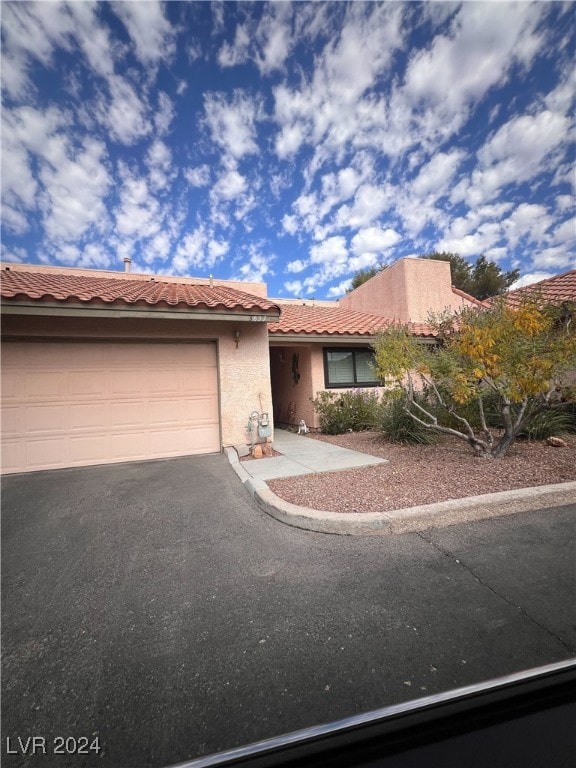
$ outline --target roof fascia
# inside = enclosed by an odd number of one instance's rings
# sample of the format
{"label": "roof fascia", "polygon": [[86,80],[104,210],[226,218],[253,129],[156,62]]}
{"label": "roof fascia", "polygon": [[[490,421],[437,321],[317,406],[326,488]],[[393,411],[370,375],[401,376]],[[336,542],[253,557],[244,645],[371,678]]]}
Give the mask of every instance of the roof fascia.
{"label": "roof fascia", "polygon": [[[323,343],[364,346],[373,344],[376,338],[375,335],[308,334],[297,334],[269,333],[269,338],[270,346],[285,346],[287,343],[292,344]],[[427,337],[415,336],[418,340],[426,344],[436,344],[438,340],[434,337]]]}
{"label": "roof fascia", "polygon": [[40,304],[34,304],[26,302],[9,302],[3,301],[0,307],[1,313],[5,315],[89,317],[123,318],[130,317],[140,318],[227,321],[236,322],[268,323],[278,321],[279,314],[270,314],[269,311],[253,312],[229,310],[222,311],[170,309],[165,310],[136,308],[130,306],[119,308],[118,306],[108,307],[72,304],[60,304],[48,302]]}

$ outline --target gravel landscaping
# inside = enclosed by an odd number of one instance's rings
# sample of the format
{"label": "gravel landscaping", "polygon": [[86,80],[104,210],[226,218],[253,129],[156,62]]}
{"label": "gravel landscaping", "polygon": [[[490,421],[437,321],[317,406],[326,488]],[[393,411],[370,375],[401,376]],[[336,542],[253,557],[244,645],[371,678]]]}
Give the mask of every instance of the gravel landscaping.
{"label": "gravel landscaping", "polygon": [[406,446],[385,442],[379,434],[374,432],[361,432],[335,436],[308,435],[309,440],[320,440],[387,459],[389,464],[347,471],[323,473],[269,481],[271,490],[286,501],[318,510],[349,513],[378,512],[488,493],[576,480],[576,435],[564,436],[567,447],[551,447],[541,442],[517,441],[506,458],[500,460],[476,458],[462,442],[448,436],[433,446]]}

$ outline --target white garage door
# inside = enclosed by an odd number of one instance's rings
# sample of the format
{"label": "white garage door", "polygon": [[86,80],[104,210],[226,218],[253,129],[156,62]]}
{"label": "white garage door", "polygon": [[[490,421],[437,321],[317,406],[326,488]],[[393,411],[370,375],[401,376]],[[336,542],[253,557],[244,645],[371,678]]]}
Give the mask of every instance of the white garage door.
{"label": "white garage door", "polygon": [[220,451],[216,345],[212,343],[40,343],[6,342],[2,352],[2,468],[5,473],[159,458]]}

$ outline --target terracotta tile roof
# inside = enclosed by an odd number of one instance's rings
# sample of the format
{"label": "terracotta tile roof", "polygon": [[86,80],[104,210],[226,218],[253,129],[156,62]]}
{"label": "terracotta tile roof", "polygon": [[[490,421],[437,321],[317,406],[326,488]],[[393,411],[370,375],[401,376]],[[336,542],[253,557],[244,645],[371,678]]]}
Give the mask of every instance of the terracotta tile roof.
{"label": "terracotta tile roof", "polygon": [[147,280],[133,280],[114,277],[85,276],[62,273],[49,273],[3,269],[1,273],[1,295],[4,300],[21,300],[37,302],[80,302],[84,304],[118,304],[166,307],[190,307],[200,309],[270,312],[276,314],[279,310],[278,305],[266,299],[224,286],[213,286],[178,283],[176,278],[171,282]]}
{"label": "terracotta tile roof", "polygon": [[[288,304],[281,306],[281,315],[279,321],[269,324],[269,334],[276,336],[287,334],[318,335],[351,336],[369,336],[390,325],[393,321],[380,315],[354,311],[339,307],[313,306]],[[424,323],[410,323],[409,326],[415,335],[431,337],[435,335],[431,327]]]}
{"label": "terracotta tile roof", "polygon": [[528,296],[533,295],[547,303],[559,303],[565,301],[576,301],[576,270],[572,270],[546,279],[539,282],[516,289],[505,294],[506,301],[516,306],[522,298]]}
{"label": "terracotta tile roof", "polygon": [[463,298],[477,306],[483,308],[487,308],[489,304],[485,301],[482,301],[477,299],[471,295],[461,290],[454,286],[451,286],[452,292],[457,295]]}

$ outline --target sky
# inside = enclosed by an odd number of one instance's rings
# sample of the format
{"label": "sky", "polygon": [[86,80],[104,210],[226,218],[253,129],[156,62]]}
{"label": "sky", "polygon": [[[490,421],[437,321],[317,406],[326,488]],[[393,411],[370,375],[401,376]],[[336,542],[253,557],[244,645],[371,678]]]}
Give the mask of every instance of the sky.
{"label": "sky", "polygon": [[335,299],[344,294],[357,270],[435,251],[456,252],[473,262],[482,254],[505,269],[520,268],[521,285],[575,268],[575,4],[552,2],[326,2],[223,3],[219,2],[5,2],[1,4],[2,44],[2,260],[11,262],[122,270],[125,256],[132,258],[132,271],[267,282],[270,297]]}

